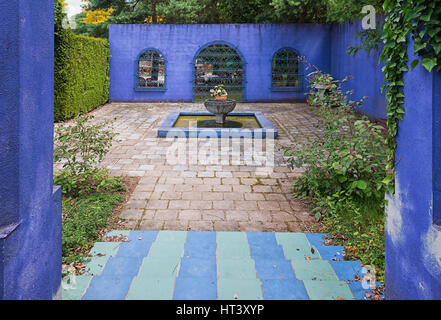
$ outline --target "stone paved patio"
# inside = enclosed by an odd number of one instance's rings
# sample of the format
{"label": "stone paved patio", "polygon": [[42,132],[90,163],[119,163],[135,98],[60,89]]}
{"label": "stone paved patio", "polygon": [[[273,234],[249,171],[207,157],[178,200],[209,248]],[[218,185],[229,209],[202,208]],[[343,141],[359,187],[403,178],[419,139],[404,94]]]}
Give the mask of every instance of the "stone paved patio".
{"label": "stone paved patio", "polygon": [[[275,103],[267,104],[239,104],[235,111],[244,111],[253,110],[262,111],[278,131],[279,136],[275,143],[274,169],[269,175],[261,172],[262,166],[242,163],[233,163],[232,159],[227,163],[203,164],[188,160],[185,165],[174,165],[167,162],[166,154],[173,142],[169,139],[157,138],[157,130],[169,113],[175,110],[202,110],[204,105],[197,103],[109,103],[90,113],[98,120],[111,119],[115,118],[114,126],[119,135],[111,150],[101,164],[115,175],[140,176],[140,181],[120,215],[128,229],[143,230],[175,230],[307,232],[313,231],[315,223],[302,202],[297,199],[293,199],[290,191],[291,179],[301,173],[300,169],[292,170],[286,166],[282,152],[278,150],[279,146],[302,142],[316,134],[314,126],[317,119],[309,110],[306,104]],[[197,147],[201,149],[207,140],[201,138]],[[240,157],[246,156],[246,150],[242,150]],[[61,165],[56,165],[55,170],[59,169]]]}

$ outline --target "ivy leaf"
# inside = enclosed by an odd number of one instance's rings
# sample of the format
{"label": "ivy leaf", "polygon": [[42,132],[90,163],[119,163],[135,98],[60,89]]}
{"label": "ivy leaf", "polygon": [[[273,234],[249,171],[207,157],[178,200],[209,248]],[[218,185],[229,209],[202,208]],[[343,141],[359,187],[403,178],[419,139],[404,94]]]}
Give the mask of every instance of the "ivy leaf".
{"label": "ivy leaf", "polygon": [[422,64],[430,73],[432,70],[437,64],[436,58],[425,58],[424,60],[423,58]]}
{"label": "ivy leaf", "polygon": [[434,44],[432,45],[434,50],[437,55],[441,52],[441,43],[437,43],[439,44]]}
{"label": "ivy leaf", "polygon": [[411,68],[412,70],[416,68],[415,67],[419,64],[419,59],[416,59],[412,61],[411,64]]}
{"label": "ivy leaf", "polygon": [[357,188],[361,190],[365,190],[367,187],[367,182],[363,180],[358,180],[357,183]]}
{"label": "ivy leaf", "polygon": [[415,42],[414,45],[414,49],[415,53],[416,53],[425,48],[426,48],[427,44],[424,42]]}

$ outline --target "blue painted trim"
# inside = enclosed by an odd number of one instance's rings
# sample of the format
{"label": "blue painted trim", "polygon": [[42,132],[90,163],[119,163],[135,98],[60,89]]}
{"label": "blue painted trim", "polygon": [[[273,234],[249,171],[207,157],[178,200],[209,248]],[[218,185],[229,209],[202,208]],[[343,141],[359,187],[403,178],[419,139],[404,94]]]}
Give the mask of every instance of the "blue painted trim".
{"label": "blue painted trim", "polygon": [[[135,79],[134,90],[137,91],[143,92],[148,91],[159,92],[163,92],[167,91],[167,60],[163,52],[156,48],[150,47],[148,47],[140,52],[136,58],[135,63]],[[164,86],[162,87],[140,87],[138,86],[139,80],[139,60],[142,55],[149,50],[155,51],[159,53],[162,57],[164,61]]]}
{"label": "blue painted trim", "polygon": [[163,92],[167,91],[167,88],[163,87],[135,87],[135,91],[144,92],[148,91],[159,92]]}
{"label": "blue painted trim", "polygon": [[304,69],[304,65],[300,60],[299,62],[298,69],[302,71],[302,72],[298,74],[299,79],[299,83],[298,87],[273,87],[273,81],[272,77],[273,73],[273,64],[275,57],[279,52],[284,50],[288,50],[294,53],[297,57],[301,57],[299,51],[291,47],[283,47],[279,49],[272,55],[272,57],[270,61],[270,68],[271,86],[270,90],[273,92],[302,92],[304,88],[303,87],[305,70]]}
{"label": "blue painted trim", "polygon": [[273,137],[275,140],[278,136],[278,133],[270,121],[264,116],[263,112],[258,111],[238,112],[229,113],[230,116],[254,116],[259,124],[263,128],[257,129],[252,129],[246,128],[242,129],[236,128],[197,128],[193,129],[189,128],[177,128],[173,127],[180,116],[196,116],[213,115],[212,113],[204,111],[200,112],[184,111],[174,111],[165,119],[158,130],[158,137],[164,138],[167,137],[187,137],[197,137],[215,132],[218,138],[222,137],[237,138],[242,137],[259,138],[263,139]]}
{"label": "blue painted trim", "polygon": [[432,180],[433,186],[433,223],[436,225],[441,226],[441,89],[441,73],[437,72],[433,72],[432,103],[433,122],[432,127],[432,156],[433,176]]}
{"label": "blue painted trim", "polygon": [[246,102],[247,101],[246,94],[246,83],[247,85],[246,76],[246,67],[247,63],[245,58],[237,46],[233,44],[226,41],[220,40],[215,40],[217,41],[212,41],[207,43],[202,46],[200,46],[198,50],[196,52],[191,63],[192,65],[192,101],[195,102],[195,70],[194,65],[195,67],[195,62],[200,53],[206,48],[211,45],[221,44],[226,45],[234,49],[237,53],[241,59],[243,68],[242,75],[242,102]]}

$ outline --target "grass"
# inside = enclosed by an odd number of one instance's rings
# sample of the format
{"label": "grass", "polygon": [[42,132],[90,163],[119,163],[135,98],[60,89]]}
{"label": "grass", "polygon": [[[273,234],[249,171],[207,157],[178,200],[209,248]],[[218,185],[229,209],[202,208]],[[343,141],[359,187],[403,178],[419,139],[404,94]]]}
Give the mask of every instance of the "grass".
{"label": "grass", "polygon": [[62,264],[68,264],[81,262],[95,241],[99,239],[103,230],[108,224],[114,210],[117,205],[124,201],[124,196],[123,192],[124,188],[122,184],[117,186],[112,190],[107,190],[104,192],[94,192],[75,198],[68,198],[63,201],[62,210],[63,214],[62,223]]}
{"label": "grass", "polygon": [[384,247],[385,243],[384,236],[384,206],[379,203],[364,201],[359,203],[350,204],[346,210],[338,208],[338,212],[330,212],[323,217],[324,230],[329,236],[329,244],[345,246],[345,260],[360,260],[362,264],[371,266],[375,269],[377,281],[384,283],[384,269],[385,251]]}

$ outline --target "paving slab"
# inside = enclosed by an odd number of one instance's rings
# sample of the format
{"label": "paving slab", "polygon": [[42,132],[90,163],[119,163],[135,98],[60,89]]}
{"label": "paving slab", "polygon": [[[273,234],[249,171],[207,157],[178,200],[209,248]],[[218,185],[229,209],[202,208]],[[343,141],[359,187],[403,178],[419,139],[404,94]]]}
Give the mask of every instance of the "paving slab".
{"label": "paving slab", "polygon": [[[317,135],[315,125],[320,119],[303,103],[237,103],[236,111],[260,111],[273,123],[280,136],[273,142],[267,139],[252,142],[256,151],[254,155],[244,146],[245,140],[232,142],[228,139],[217,139],[212,141],[205,139],[189,138],[167,139],[157,137],[158,129],[172,111],[198,111],[205,109],[202,103],[109,103],[89,113],[95,117],[92,121],[112,120],[114,129],[119,135],[99,166],[109,169],[111,174],[122,176],[137,176],[141,179],[121,211],[120,217],[125,228],[132,229],[157,230],[261,231],[274,231],[285,232],[289,231],[310,232],[315,223],[313,217],[303,215],[307,210],[298,210],[298,205],[293,205],[291,191],[288,186],[292,184],[290,178],[300,175],[303,169],[291,169],[286,166],[286,160],[280,147],[303,142]],[[197,152],[205,150],[208,142],[216,144],[220,148],[218,160],[211,163],[204,163],[202,155]],[[176,144],[188,147],[182,163],[172,163],[167,156]],[[248,214],[252,211],[268,211],[267,216]],[[54,171],[62,170],[62,163],[55,163]],[[265,158],[275,159],[266,165]],[[274,154],[269,153],[274,144]],[[212,209],[212,213],[203,213]],[[61,126],[66,124],[60,123],[55,126]]]}

